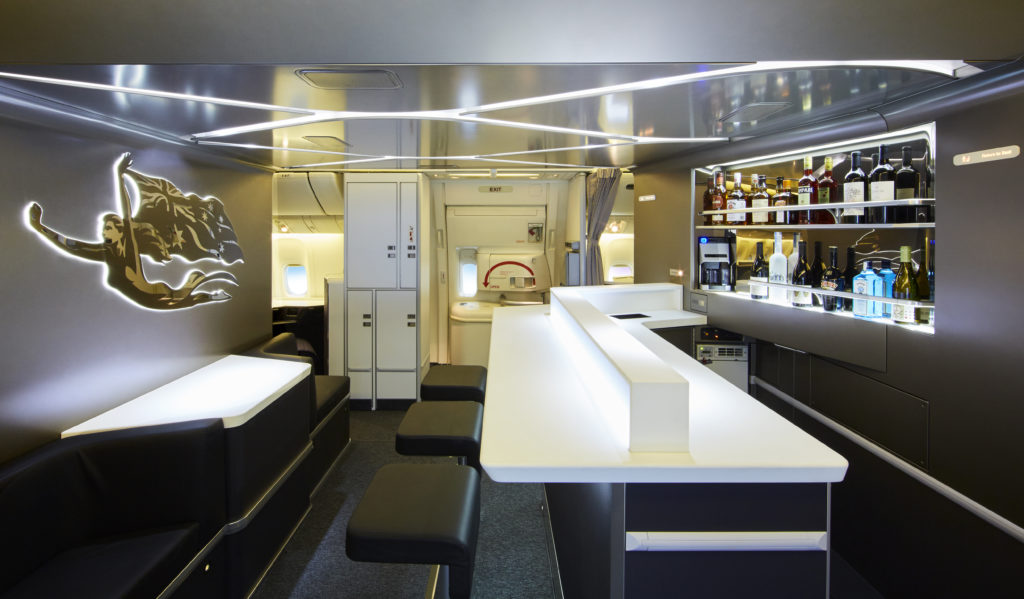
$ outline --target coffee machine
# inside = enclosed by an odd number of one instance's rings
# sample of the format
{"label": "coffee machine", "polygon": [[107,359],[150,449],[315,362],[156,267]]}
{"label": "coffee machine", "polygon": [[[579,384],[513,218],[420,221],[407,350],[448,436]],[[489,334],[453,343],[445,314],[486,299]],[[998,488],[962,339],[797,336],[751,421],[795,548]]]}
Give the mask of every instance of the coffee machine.
{"label": "coffee machine", "polygon": [[731,240],[727,237],[710,237],[700,236],[699,241],[698,266],[700,290],[732,290],[734,284],[732,267],[733,261]]}

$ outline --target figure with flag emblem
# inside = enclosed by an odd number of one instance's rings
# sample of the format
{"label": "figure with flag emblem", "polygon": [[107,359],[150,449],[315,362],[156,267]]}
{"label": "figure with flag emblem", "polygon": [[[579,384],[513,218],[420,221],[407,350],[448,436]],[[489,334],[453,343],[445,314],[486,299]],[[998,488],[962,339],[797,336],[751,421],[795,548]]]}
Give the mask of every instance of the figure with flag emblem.
{"label": "figure with flag emblem", "polygon": [[[201,198],[194,194],[186,195],[167,180],[148,176],[131,169],[131,153],[124,153],[114,167],[120,214],[104,214],[101,229],[102,241],[90,242],[68,238],[42,224],[42,207],[34,201],[28,208],[28,224],[43,237],[68,254],[85,260],[106,263],[108,285],[129,299],[147,308],[166,310],[185,308],[204,303],[229,300],[231,296],[222,289],[201,292],[199,288],[216,281],[237,286],[237,279],[227,271],[204,272],[198,269],[189,272],[180,286],[175,289],[166,283],[147,279],[143,266],[142,255],[162,264],[178,256],[189,263],[208,258],[226,264],[243,261],[242,253],[221,202],[215,198]],[[138,208],[134,213],[127,180],[131,180],[138,191]]]}

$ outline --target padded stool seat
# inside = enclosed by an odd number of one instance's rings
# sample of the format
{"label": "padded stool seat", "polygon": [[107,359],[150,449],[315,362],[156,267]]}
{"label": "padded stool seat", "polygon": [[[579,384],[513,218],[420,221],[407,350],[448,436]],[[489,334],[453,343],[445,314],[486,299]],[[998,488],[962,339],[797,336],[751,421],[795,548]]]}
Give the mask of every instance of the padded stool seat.
{"label": "padded stool seat", "polygon": [[346,535],[346,553],[351,560],[372,562],[437,564],[448,571],[449,591],[451,599],[468,599],[471,593],[480,511],[480,475],[469,467],[449,464],[389,464],[378,470],[349,520]]}
{"label": "padded stool seat", "polygon": [[483,410],[482,405],[474,401],[434,401],[411,404],[396,433],[396,452],[405,455],[443,456],[458,456],[464,458],[467,465],[480,469],[479,459]]}
{"label": "padded stool seat", "polygon": [[431,367],[422,381],[421,386],[421,399],[427,401],[441,400],[474,401],[484,403],[487,371],[485,367],[476,365],[451,365],[439,364]]}

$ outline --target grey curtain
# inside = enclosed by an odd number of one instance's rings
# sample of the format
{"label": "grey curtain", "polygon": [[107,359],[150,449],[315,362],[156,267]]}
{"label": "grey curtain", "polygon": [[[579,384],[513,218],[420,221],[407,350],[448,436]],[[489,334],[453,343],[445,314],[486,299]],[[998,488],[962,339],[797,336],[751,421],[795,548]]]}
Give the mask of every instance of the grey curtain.
{"label": "grey curtain", "polygon": [[621,174],[620,169],[610,168],[600,168],[587,176],[586,184],[587,192],[587,241],[585,285],[600,285],[604,283],[603,276],[603,262],[598,242],[608,222],[613,206]]}

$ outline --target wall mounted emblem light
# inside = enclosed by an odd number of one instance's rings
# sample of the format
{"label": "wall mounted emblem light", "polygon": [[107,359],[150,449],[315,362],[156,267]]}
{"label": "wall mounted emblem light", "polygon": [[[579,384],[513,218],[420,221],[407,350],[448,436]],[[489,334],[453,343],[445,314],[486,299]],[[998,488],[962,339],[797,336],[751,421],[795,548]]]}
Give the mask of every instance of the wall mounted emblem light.
{"label": "wall mounted emblem light", "polygon": [[[76,258],[106,264],[106,285],[138,305],[155,310],[176,310],[210,302],[226,301],[232,297],[220,285],[239,285],[232,273],[221,270],[206,272],[198,269],[190,270],[178,286],[148,278],[143,265],[143,256],[156,263],[167,263],[176,257],[190,264],[211,260],[227,265],[245,261],[233,228],[220,199],[184,193],[168,180],[147,175],[131,169],[131,155],[125,152],[114,164],[119,214],[109,213],[101,217],[101,240],[92,242],[68,238],[42,224],[43,208],[33,201],[26,209],[26,224],[57,248]],[[132,191],[137,198],[136,209],[132,209]]]}

